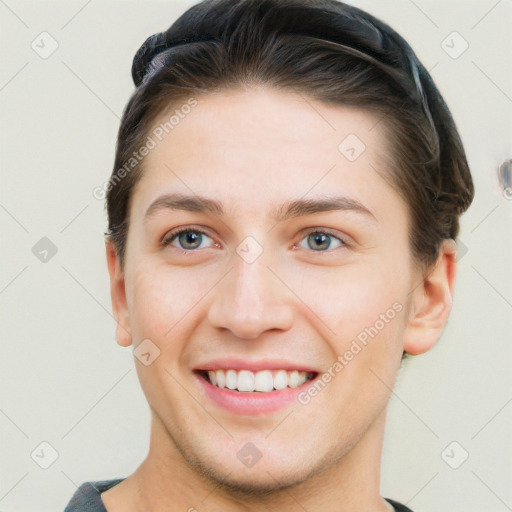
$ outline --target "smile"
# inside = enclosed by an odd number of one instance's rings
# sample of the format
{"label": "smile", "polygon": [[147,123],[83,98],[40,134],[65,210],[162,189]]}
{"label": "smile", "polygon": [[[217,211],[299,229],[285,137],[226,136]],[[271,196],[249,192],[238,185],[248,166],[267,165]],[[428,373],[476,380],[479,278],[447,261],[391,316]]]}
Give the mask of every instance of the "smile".
{"label": "smile", "polygon": [[202,377],[215,387],[245,393],[268,393],[283,390],[287,388],[296,388],[315,377],[317,373],[295,370],[287,370],[283,369],[273,370],[268,369],[254,372],[249,370],[221,369],[204,371],[199,372]]}

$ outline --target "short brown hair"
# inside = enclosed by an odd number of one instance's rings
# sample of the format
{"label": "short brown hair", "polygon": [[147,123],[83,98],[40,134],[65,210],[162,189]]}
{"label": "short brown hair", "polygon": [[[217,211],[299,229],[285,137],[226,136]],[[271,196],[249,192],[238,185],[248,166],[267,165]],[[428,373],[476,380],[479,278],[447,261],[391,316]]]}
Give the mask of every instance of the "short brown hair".
{"label": "short brown hair", "polygon": [[407,42],[386,24],[365,12],[336,0],[205,0],[186,11],[169,29],[148,38],[133,58],[132,75],[136,88],[124,111],[118,135],[114,168],[107,193],[108,236],[114,241],[120,260],[124,262],[131,194],[142,173],[144,160],[138,162],[119,180],[119,172],[145,142],[156,119],[172,105],[196,95],[259,83],[280,90],[297,92],[329,104],[357,107],[377,114],[386,129],[390,146],[390,159],[386,166],[387,178],[408,204],[411,217],[410,246],[416,261],[428,266],[436,261],[441,241],[458,236],[459,217],[470,205],[474,195],[473,183],[463,146],[450,112],[432,79]]}

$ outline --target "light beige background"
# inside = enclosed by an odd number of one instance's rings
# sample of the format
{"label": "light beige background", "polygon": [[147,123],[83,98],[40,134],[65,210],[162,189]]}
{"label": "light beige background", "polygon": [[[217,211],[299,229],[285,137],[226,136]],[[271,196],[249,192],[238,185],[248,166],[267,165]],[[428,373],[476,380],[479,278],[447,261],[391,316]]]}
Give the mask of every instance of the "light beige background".
{"label": "light beige background", "polygon": [[[0,0],[1,67],[0,74],[2,186],[0,200],[2,263],[0,270],[1,340],[1,453],[0,512],[61,511],[79,484],[85,481],[124,477],[133,471],[146,455],[150,415],[136,377],[131,351],[115,345],[102,234],[107,226],[103,202],[93,198],[92,190],[109,178],[120,115],[133,89],[130,74],[132,57],[147,36],[167,28],[193,1],[99,1],[35,2]],[[501,512],[512,510],[511,428],[512,424],[511,348],[512,316],[512,200],[505,199],[497,182],[497,167],[502,159],[512,157],[511,1],[364,0],[351,2],[388,22],[409,41],[437,83],[453,113],[467,150],[477,190],[475,202],[462,221],[461,241],[467,249],[460,262],[453,314],[441,340],[434,351],[406,362],[390,404],[383,465],[382,494],[408,504],[416,512]],[[44,263],[31,250],[43,236],[55,243],[58,252]],[[59,44],[57,50],[44,60],[31,47],[32,42],[49,50],[51,42],[44,30]],[[454,30],[470,45],[456,60],[445,51],[447,43],[455,53],[464,43]],[[39,466],[50,463],[53,449],[59,456],[47,470]],[[461,461],[466,451],[470,457],[457,469],[450,468]]]}

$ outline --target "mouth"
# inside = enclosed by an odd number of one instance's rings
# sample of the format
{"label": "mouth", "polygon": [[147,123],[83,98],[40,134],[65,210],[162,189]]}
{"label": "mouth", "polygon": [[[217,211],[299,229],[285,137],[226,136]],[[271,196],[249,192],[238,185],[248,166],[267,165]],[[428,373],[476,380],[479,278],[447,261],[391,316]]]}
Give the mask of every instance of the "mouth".
{"label": "mouth", "polygon": [[225,413],[236,416],[260,416],[274,413],[285,408],[290,407],[297,401],[299,396],[320,375],[319,370],[299,363],[284,359],[269,359],[249,360],[236,357],[229,357],[201,363],[193,370],[200,393],[209,405],[220,408]]}
{"label": "mouth", "polygon": [[318,377],[319,373],[306,368],[296,368],[285,363],[286,368],[282,368],[282,363],[273,363],[271,368],[264,364],[252,364],[245,362],[237,363],[234,361],[220,365],[212,364],[194,370],[197,382],[205,400],[210,404],[234,416],[264,416],[292,406],[297,401],[298,397],[313,380]]}
{"label": "mouth", "polygon": [[214,387],[239,393],[247,393],[254,394],[259,393],[270,394],[285,390],[288,388],[293,389],[297,388],[314,379],[319,373],[312,371],[277,369],[266,369],[257,371],[233,369],[218,369],[200,370],[195,370],[196,374]]}

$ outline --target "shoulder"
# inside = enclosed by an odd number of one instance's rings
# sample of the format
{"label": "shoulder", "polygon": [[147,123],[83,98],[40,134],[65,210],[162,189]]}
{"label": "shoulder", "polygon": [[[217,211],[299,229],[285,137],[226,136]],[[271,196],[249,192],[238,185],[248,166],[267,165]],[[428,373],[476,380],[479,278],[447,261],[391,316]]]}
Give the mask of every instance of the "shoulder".
{"label": "shoulder", "polygon": [[75,492],[63,512],[107,512],[101,498],[101,493],[109,489],[122,481],[123,479],[118,479],[97,481],[87,482],[83,483]]}

